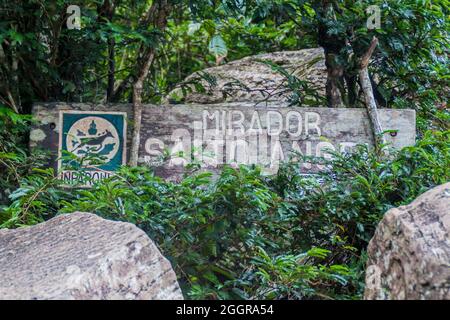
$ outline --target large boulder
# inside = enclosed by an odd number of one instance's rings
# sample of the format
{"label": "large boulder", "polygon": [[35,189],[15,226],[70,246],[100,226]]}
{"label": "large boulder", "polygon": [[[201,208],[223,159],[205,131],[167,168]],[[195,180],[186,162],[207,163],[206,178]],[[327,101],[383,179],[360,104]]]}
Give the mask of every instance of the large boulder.
{"label": "large boulder", "polygon": [[368,247],[368,261],[366,273],[366,287],[364,299],[450,299],[450,182],[437,187],[421,195],[410,204],[389,210],[380,223]]}
{"label": "large boulder", "polygon": [[[286,101],[292,92],[286,89],[286,77],[276,71],[269,65],[261,61],[269,61],[282,67],[300,79],[306,81],[311,89],[315,89],[320,96],[325,96],[325,87],[327,76],[323,48],[314,48],[295,51],[286,51],[262,54],[251,56],[222,65],[205,69],[188,76],[182,83],[191,89],[185,96],[179,86],[167,95],[165,102],[178,102],[207,104],[229,102]],[[200,82],[207,92],[196,91],[192,82]],[[212,86],[205,79],[204,74],[211,76],[217,83]]]}
{"label": "large boulder", "polygon": [[183,299],[182,295],[174,273],[168,260],[162,256],[158,249],[145,233],[132,224],[105,220],[93,214],[79,212],[59,216],[35,226],[10,230],[6,229],[0,230],[0,299]]}

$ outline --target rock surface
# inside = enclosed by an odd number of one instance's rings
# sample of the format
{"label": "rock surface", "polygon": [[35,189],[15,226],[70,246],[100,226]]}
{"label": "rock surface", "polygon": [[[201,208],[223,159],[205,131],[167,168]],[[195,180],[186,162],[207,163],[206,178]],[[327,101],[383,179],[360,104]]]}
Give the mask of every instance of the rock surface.
{"label": "rock surface", "polygon": [[421,195],[409,205],[391,209],[385,215],[368,246],[368,261],[366,275],[366,287],[364,299],[450,299],[450,182],[437,187]]}
{"label": "rock surface", "polygon": [[168,260],[162,256],[155,245],[142,230],[129,223],[108,221],[92,214],[79,212],[59,216],[35,226],[11,230],[4,229],[0,231],[0,299],[168,299],[183,299],[182,295],[174,273]]}
{"label": "rock surface", "polygon": [[291,92],[285,88],[286,78],[279,73],[273,70],[271,66],[260,61],[270,61],[282,67],[302,80],[307,80],[311,88],[315,88],[321,96],[325,96],[325,86],[327,77],[323,49],[317,48],[295,51],[285,51],[251,56],[222,65],[202,70],[216,79],[217,85],[212,87],[204,80],[199,77],[200,73],[195,73],[187,77],[183,82],[187,84],[195,79],[203,85],[207,92],[201,93],[195,91],[187,93],[184,97],[181,88],[174,89],[166,98],[166,103],[175,101],[187,103],[197,103],[204,104],[230,102],[258,102],[266,99],[269,92],[271,97],[266,101],[286,101]]}

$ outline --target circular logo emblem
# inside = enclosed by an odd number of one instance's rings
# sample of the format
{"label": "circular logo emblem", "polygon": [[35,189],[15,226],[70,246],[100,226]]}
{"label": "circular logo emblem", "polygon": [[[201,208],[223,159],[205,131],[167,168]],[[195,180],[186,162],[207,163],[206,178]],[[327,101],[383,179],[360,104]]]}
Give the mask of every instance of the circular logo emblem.
{"label": "circular logo emblem", "polygon": [[67,151],[71,152],[80,158],[85,157],[93,157],[101,159],[105,164],[112,160],[119,150],[120,145],[120,141],[118,133],[115,127],[107,120],[103,118],[94,116],[89,116],[76,121],[70,128],[67,135],[66,140]]}

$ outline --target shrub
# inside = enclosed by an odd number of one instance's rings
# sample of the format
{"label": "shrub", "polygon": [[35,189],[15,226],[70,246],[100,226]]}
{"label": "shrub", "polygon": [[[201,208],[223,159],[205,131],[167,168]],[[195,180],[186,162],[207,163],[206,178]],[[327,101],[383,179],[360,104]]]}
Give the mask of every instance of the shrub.
{"label": "shrub", "polygon": [[20,181],[20,187],[11,196],[13,203],[0,214],[3,222],[2,227],[12,227],[39,222],[60,212],[87,211],[106,218],[134,223],[150,236],[173,265],[186,296],[192,298],[226,299],[231,298],[258,299],[353,299],[361,296],[364,280],[365,248],[383,214],[390,208],[408,203],[424,191],[449,180],[449,132],[427,132],[416,145],[391,154],[389,158],[383,158],[362,146],[355,153],[343,155],[336,154],[332,160],[320,160],[328,169],[313,176],[301,175],[299,164],[292,162],[284,164],[276,176],[264,176],[258,167],[224,168],[219,177],[213,180],[209,173],[198,173],[187,176],[179,183],[166,181],[154,175],[151,169],[142,167],[124,167],[113,177],[96,184],[90,189],[75,189],[69,194],[53,176],[53,172],[38,170]]}

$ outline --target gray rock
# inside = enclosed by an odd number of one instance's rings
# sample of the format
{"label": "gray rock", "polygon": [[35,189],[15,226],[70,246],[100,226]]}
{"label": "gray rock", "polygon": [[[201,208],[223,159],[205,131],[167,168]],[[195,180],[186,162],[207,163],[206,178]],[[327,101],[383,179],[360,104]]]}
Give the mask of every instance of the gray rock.
{"label": "gray rock", "polygon": [[325,97],[325,87],[327,76],[323,48],[314,48],[295,51],[284,51],[251,56],[222,65],[202,70],[216,79],[218,85],[211,87],[208,82],[202,79],[197,72],[187,77],[182,83],[186,84],[194,80],[200,82],[208,92],[202,93],[195,91],[193,85],[189,85],[192,91],[184,96],[180,87],[173,90],[165,99],[165,103],[173,101],[188,103],[198,103],[203,104],[231,102],[286,101],[291,92],[286,90],[286,78],[279,73],[273,70],[271,66],[260,61],[270,61],[279,65],[302,80],[306,80],[312,88],[316,89],[318,94]]}
{"label": "gray rock", "polygon": [[158,249],[145,233],[132,224],[105,220],[93,214],[77,212],[71,214],[61,215],[35,226],[10,230],[6,229],[0,230],[0,299],[183,299],[175,274],[168,260],[162,256]]}
{"label": "gray rock", "polygon": [[450,182],[430,190],[421,195],[409,205],[391,209],[384,216],[368,246],[368,261],[366,273],[366,286],[364,299],[450,299]]}

